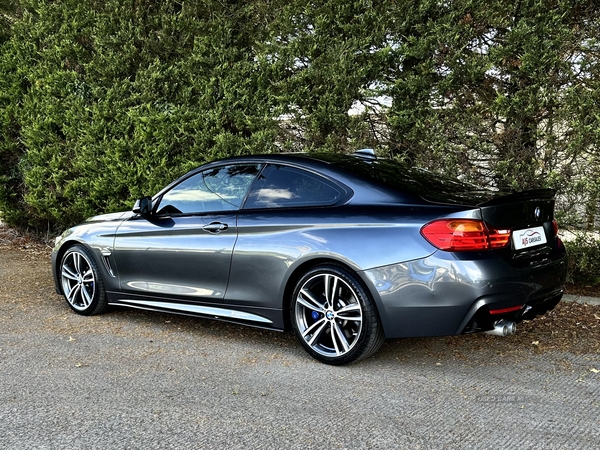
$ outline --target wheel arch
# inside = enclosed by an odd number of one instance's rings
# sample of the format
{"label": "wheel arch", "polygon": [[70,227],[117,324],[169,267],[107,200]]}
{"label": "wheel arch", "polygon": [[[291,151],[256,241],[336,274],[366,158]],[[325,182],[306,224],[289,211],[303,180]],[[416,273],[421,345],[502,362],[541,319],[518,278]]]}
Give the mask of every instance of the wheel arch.
{"label": "wheel arch", "polygon": [[88,250],[93,257],[97,267],[101,267],[101,263],[97,260],[96,255],[93,249],[88,245],[84,242],[75,239],[71,239],[62,243],[60,247],[55,254],[55,263],[53,269],[53,274],[56,286],[56,290],[59,295],[64,295],[64,294],[60,280],[60,276],[59,272],[61,263],[64,256],[68,250],[77,245],[82,246]]}
{"label": "wheel arch", "polygon": [[306,272],[319,265],[330,264],[340,267],[354,275],[361,284],[364,289],[370,294],[373,300],[382,324],[385,322],[382,316],[383,307],[381,303],[381,300],[375,287],[367,277],[359,270],[344,261],[330,257],[317,257],[301,263],[295,268],[286,281],[282,296],[282,311],[284,322],[284,330],[289,331],[292,329],[289,311],[292,299],[292,294],[298,282]]}
{"label": "wheel arch", "polygon": [[[98,263],[95,250],[84,243],[74,240],[69,240],[61,245],[53,256],[53,264],[57,290],[60,294],[64,295],[69,307],[77,313],[86,316],[100,314],[107,310],[108,304],[103,278],[100,272],[102,265]],[[78,255],[72,257],[69,262],[68,274],[64,276],[62,271],[70,255]],[[68,284],[69,294],[65,294],[63,287]]]}

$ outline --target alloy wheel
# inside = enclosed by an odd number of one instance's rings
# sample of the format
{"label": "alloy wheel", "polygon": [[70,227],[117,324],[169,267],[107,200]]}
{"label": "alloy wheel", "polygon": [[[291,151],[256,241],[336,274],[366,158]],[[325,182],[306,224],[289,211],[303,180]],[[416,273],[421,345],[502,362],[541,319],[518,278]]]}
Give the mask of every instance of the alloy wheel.
{"label": "alloy wheel", "polygon": [[77,311],[84,311],[89,309],[93,302],[96,291],[96,282],[93,268],[87,256],[80,252],[75,250],[66,254],[63,260],[60,273],[63,292],[68,303]]}
{"label": "alloy wheel", "polygon": [[325,357],[340,357],[345,355],[355,347],[360,337],[363,324],[363,310],[356,292],[344,279],[337,275],[329,273],[318,273],[304,282],[297,294],[294,312],[299,335],[312,350]]}

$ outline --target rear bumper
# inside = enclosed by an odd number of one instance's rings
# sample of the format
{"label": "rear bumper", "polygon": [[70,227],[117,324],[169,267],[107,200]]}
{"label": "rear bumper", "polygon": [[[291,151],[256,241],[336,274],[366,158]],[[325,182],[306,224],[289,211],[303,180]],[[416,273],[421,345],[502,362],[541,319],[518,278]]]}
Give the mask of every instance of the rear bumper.
{"label": "rear bumper", "polygon": [[529,299],[522,304],[522,299],[518,298],[514,298],[515,307],[498,308],[499,304],[493,301],[483,305],[481,301],[475,302],[459,326],[456,334],[477,332],[491,330],[496,322],[500,320],[511,321],[516,323],[526,320],[533,320],[537,315],[542,315],[551,310],[559,303],[563,295],[563,289],[561,288]]}
{"label": "rear bumper", "polygon": [[363,275],[373,291],[387,338],[415,337],[452,335],[489,330],[497,320],[503,319],[517,322],[530,319],[551,309],[561,300],[566,274],[566,254],[562,244],[542,263],[532,264],[528,267],[515,268],[506,261],[490,252],[474,254],[458,254],[439,251],[426,258],[365,271]]}

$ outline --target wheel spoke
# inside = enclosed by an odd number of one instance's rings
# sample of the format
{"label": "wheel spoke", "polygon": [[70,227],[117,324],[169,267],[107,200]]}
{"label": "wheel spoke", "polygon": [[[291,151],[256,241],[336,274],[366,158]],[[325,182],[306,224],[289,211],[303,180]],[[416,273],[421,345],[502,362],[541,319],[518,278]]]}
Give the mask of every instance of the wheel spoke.
{"label": "wheel spoke", "polygon": [[76,284],[66,295],[68,302],[74,305],[75,303],[75,298],[78,292],[80,291],[81,287],[79,284]]}
{"label": "wheel spoke", "polygon": [[303,336],[306,338],[310,333],[310,331],[317,327],[318,324],[318,329],[313,333],[311,338],[310,339],[307,343],[312,346],[322,333],[326,327],[328,322],[327,320],[321,319],[321,320],[317,322],[303,333]]}
{"label": "wheel spoke", "polygon": [[306,298],[298,296],[298,302],[304,306],[310,309],[317,311],[324,311],[324,305],[316,299],[310,291],[303,289],[299,293]]}
{"label": "wheel spoke", "polygon": [[73,256],[74,266],[77,274],[81,274],[82,272],[80,267],[81,261],[81,255],[78,253],[73,253]]}
{"label": "wheel spoke", "polygon": [[93,283],[94,281],[93,271],[90,268],[82,277],[82,281],[85,283]]}
{"label": "wheel spoke", "polygon": [[85,286],[82,286],[81,289],[81,293],[82,293],[81,297],[85,307],[88,307],[91,303],[92,299]]}
{"label": "wheel spoke", "polygon": [[334,337],[334,331],[342,346],[345,354],[350,348],[350,344],[349,344],[343,331],[340,327],[338,323],[334,320],[332,323],[332,336],[334,344],[336,348],[336,351],[338,351],[338,346],[337,348],[336,340]]}
{"label": "wheel spoke", "polygon": [[330,322],[330,334],[332,342],[334,347],[335,353],[338,357],[340,355],[340,351],[336,338],[335,322],[333,321],[334,322]]}
{"label": "wheel spoke", "polygon": [[336,312],[337,316],[341,319],[353,321],[362,321],[362,311],[360,305],[357,303],[352,303],[341,308]]}
{"label": "wheel spoke", "polygon": [[323,311],[323,308],[321,308],[310,303],[303,299],[302,297],[298,296],[298,303],[299,303],[306,308],[307,308],[313,311],[317,311],[319,312]]}
{"label": "wheel spoke", "polygon": [[331,308],[334,304],[334,303],[337,298],[337,293],[338,277],[327,274],[326,273],[324,282],[325,284],[325,294],[327,302]]}
{"label": "wheel spoke", "polygon": [[319,311],[317,312],[323,311],[323,309],[316,306],[311,303],[308,302],[301,297],[299,295],[298,299],[298,303],[307,308],[314,311]]}
{"label": "wheel spoke", "polygon": [[73,272],[65,265],[64,265],[61,273],[63,277],[76,281],[77,279],[77,275]]}
{"label": "wheel spoke", "polygon": [[323,318],[321,318],[321,319],[317,321],[305,330],[303,331],[302,336],[305,338],[311,334],[314,329],[318,327],[322,324],[326,322],[327,321]]}

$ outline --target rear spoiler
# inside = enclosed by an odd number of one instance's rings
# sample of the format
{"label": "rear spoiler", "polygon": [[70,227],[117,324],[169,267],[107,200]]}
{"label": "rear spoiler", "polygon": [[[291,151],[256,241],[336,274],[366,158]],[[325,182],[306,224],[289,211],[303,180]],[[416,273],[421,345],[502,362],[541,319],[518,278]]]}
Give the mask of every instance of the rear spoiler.
{"label": "rear spoiler", "polygon": [[515,192],[505,195],[493,198],[493,199],[483,202],[477,205],[479,207],[491,206],[514,202],[530,200],[549,200],[554,199],[556,191],[553,189],[535,189],[519,192]]}

